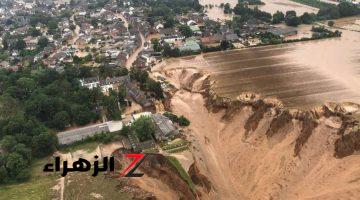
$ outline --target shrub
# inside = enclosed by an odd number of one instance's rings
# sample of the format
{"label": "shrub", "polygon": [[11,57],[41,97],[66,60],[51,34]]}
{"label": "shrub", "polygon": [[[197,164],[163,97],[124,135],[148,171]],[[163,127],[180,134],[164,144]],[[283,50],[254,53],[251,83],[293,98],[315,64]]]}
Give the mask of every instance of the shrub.
{"label": "shrub", "polygon": [[180,116],[178,119],[178,124],[181,126],[189,126],[190,125],[190,121],[186,118],[184,116]]}
{"label": "shrub", "polygon": [[170,112],[165,112],[163,115],[171,120],[172,122],[177,123],[178,121],[178,116]]}

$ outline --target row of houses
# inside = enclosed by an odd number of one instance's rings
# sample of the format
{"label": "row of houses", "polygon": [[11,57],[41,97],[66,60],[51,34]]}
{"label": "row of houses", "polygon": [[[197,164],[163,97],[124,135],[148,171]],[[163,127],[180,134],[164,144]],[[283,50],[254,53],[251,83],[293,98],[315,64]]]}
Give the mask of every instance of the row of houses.
{"label": "row of houses", "polygon": [[81,79],[80,82],[83,87],[87,87],[88,89],[101,88],[102,93],[106,93],[110,91],[108,90],[117,90],[119,84],[124,86],[126,90],[127,95],[143,107],[146,108],[153,106],[153,99],[146,96],[145,92],[141,91],[136,85],[131,82],[130,78],[127,74],[126,76],[114,77],[109,77],[103,80],[98,77],[94,77],[86,78]]}
{"label": "row of houses", "polygon": [[109,90],[114,90],[116,85],[119,84],[123,84],[126,82],[130,81],[130,77],[128,76],[123,76],[119,77],[107,77],[107,78],[102,80],[98,77],[94,77],[86,78],[81,79],[80,82],[83,87],[87,87],[88,89],[92,89],[100,87],[102,92],[105,93],[109,92]]}

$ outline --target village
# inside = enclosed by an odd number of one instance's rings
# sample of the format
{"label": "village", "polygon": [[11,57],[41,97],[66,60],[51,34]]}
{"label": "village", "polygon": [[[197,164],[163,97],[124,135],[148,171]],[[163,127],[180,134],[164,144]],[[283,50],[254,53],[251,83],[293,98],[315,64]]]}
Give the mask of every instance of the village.
{"label": "village", "polygon": [[[270,199],[284,196],[273,196],[292,192],[294,196],[315,197],[289,189],[294,183],[294,188],[302,188],[307,183],[299,180],[299,184],[286,180],[314,174],[310,169],[327,168],[316,164],[318,160],[334,159],[333,169],[338,169],[339,156],[350,156],[356,153],[358,132],[345,132],[346,126],[358,125],[349,115],[358,111],[335,115],[353,109],[353,103],[333,108],[324,102],[348,100],[354,103],[359,96],[352,81],[358,80],[347,74],[357,70],[358,39],[360,6],[358,0],[238,0],[225,1],[200,0],[0,0],[0,199],[60,199],[73,199],[77,194],[86,199],[202,199],[238,199],[240,192],[259,200],[262,192]],[[71,173],[65,178],[56,173],[44,173],[43,166],[55,157],[74,165],[74,161],[83,158],[92,162],[99,158],[114,157],[118,171],[131,160],[123,158],[126,153],[153,155],[137,171],[146,174],[143,179],[123,179],[105,171],[97,178]],[[269,175],[269,182],[258,179],[260,173]],[[342,182],[352,186],[352,179],[346,178]],[[278,166],[267,165],[266,159],[274,161]],[[321,109],[302,111],[321,104]],[[294,167],[302,159],[310,162]],[[312,183],[327,183],[327,178]],[[314,151],[317,157],[308,157]],[[324,133],[331,132],[331,138]],[[227,186],[229,180],[234,186]],[[327,158],[322,157],[328,151]],[[318,147],[321,154],[316,154]],[[275,184],[274,180],[282,180]]]}
{"label": "village", "polygon": [[[272,15],[256,9],[250,9],[246,3],[237,5],[233,10],[234,13],[248,12],[249,17],[236,17],[232,20],[215,20],[210,18],[204,13],[201,5],[193,2],[181,2],[175,7],[184,9],[171,11],[165,1],[161,7],[150,4],[151,10],[147,9],[147,2],[136,4],[130,1],[111,1],[101,0],[90,2],[81,0],[61,1],[35,1],[17,0],[13,2],[7,1],[1,2],[4,6],[0,10],[1,38],[1,68],[16,71],[24,67],[35,66],[41,66],[63,73],[67,66],[79,66],[84,75],[80,78],[80,85],[91,90],[99,89],[105,96],[122,89],[124,94],[120,103],[119,98],[114,112],[120,112],[122,117],[109,117],[100,110],[102,117],[98,124],[73,129],[70,124],[66,124],[66,130],[57,134],[60,145],[69,145],[100,133],[121,131],[124,127],[128,127],[142,116],[151,120],[157,129],[153,135],[145,140],[140,140],[139,136],[130,131],[124,141],[124,145],[137,151],[154,149],[156,145],[165,141],[169,143],[178,137],[180,145],[187,144],[181,138],[182,127],[174,124],[175,121],[159,113],[156,108],[167,96],[172,89],[161,77],[150,78],[147,71],[167,57],[174,57],[198,54],[202,52],[207,52],[272,44],[277,44],[285,42],[341,36],[340,32],[333,33],[324,28],[314,28],[306,33],[298,34],[298,28],[291,26],[275,25],[291,17],[296,17],[296,12],[276,13],[271,21]],[[311,24],[314,20],[314,15],[304,16],[300,18],[306,18]]]}

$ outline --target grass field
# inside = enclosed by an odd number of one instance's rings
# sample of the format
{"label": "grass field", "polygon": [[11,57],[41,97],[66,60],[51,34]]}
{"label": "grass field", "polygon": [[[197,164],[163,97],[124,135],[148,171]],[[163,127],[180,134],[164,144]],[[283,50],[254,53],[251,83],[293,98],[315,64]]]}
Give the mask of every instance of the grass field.
{"label": "grass field", "polygon": [[83,150],[89,152],[90,152],[96,149],[98,145],[102,144],[101,143],[96,141],[92,142],[87,142],[71,145],[60,148],[59,151],[62,153],[74,152],[78,150]]}
{"label": "grass field", "polygon": [[317,0],[291,0],[291,1],[306,5],[320,9],[328,8],[331,7],[335,7],[333,6],[335,5],[331,4]]}
{"label": "grass field", "polygon": [[168,144],[165,145],[161,147],[163,150],[167,151],[180,148],[181,147],[187,147],[188,143],[187,141],[180,139],[175,140],[177,141],[173,141]]}
{"label": "grass field", "polygon": [[32,176],[30,180],[26,182],[18,184],[5,185],[0,187],[0,200],[12,200],[10,199],[19,200],[39,200],[56,199],[60,194],[55,191],[51,188],[56,185],[57,181],[60,177],[59,175],[51,174],[43,174],[42,170],[44,165],[48,163],[48,159],[42,159],[34,162],[32,166],[31,165],[32,171]]}
{"label": "grass field", "polygon": [[93,199],[119,199],[124,200],[131,199],[131,196],[125,193],[120,192],[120,189],[117,188],[118,182],[117,180],[107,179],[101,174],[96,177],[92,177],[91,175],[78,173],[72,173],[67,179],[66,184],[65,182],[66,187],[64,193],[64,199],[88,200]]}
{"label": "grass field", "polygon": [[166,156],[166,157],[171,163],[178,171],[179,172],[181,177],[186,181],[193,192],[197,191],[195,190],[195,186],[193,182],[188,174],[182,166],[180,162],[174,157],[170,156]]}

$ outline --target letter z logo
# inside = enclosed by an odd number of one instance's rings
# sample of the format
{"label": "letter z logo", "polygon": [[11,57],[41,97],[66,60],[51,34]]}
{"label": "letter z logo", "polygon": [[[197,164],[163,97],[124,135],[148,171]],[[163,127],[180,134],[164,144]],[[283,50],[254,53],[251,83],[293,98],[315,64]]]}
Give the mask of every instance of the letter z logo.
{"label": "letter z logo", "polygon": [[141,177],[145,174],[141,173],[134,173],[134,172],[141,164],[145,159],[147,155],[145,154],[125,154],[123,155],[127,158],[134,158],[134,159],[120,174],[121,177]]}

